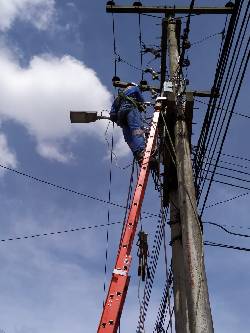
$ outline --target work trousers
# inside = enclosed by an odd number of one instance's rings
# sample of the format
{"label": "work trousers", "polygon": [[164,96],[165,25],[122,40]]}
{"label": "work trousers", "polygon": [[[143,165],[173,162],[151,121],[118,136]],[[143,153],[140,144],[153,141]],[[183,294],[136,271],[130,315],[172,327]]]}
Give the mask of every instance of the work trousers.
{"label": "work trousers", "polygon": [[144,124],[141,112],[135,107],[130,105],[120,108],[120,116],[126,121],[123,121],[122,126],[124,138],[134,155],[143,150],[144,150],[145,146],[144,125]]}

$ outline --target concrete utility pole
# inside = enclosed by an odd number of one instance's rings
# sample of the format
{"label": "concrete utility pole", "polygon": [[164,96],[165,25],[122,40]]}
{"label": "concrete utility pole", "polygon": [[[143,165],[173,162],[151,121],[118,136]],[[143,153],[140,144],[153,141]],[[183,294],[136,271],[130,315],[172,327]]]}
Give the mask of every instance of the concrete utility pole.
{"label": "concrete utility pole", "polygon": [[[179,52],[180,44],[180,26],[175,19],[163,19],[163,28],[161,54],[161,82],[160,87],[141,86],[141,90],[163,92],[158,99],[161,114],[159,132],[165,148],[161,151],[164,168],[164,177],[163,200],[165,208],[170,204],[170,219],[173,261],[174,297],[175,323],[176,333],[214,333],[210,306],[204,262],[202,233],[198,216],[191,160],[190,146],[192,129],[193,96],[211,97],[211,92],[184,92]],[[165,14],[165,17],[177,14],[204,14],[208,15],[221,14],[234,14],[234,6],[231,1],[224,7],[189,7],[143,6],[140,1],[135,1],[132,6],[117,6],[114,0],[107,2],[106,11],[112,13],[132,13],[137,14],[150,13]],[[169,86],[163,89],[166,75],[166,60],[167,50],[170,58],[170,79]],[[119,87],[126,87],[125,82],[113,81],[113,85]],[[109,329],[115,322],[109,319],[103,328]],[[117,326],[114,329],[106,332],[117,332]],[[120,308],[119,317],[122,313]]]}
{"label": "concrete utility pole", "polygon": [[[174,131],[175,164],[177,173],[178,193],[178,198],[174,192],[170,193],[171,212],[173,248],[173,260],[176,263],[173,270],[178,272],[175,280],[175,300],[177,308],[175,313],[177,322],[176,327],[176,333],[190,332],[191,333],[213,333],[213,326],[207,284],[204,262],[202,232],[200,226],[197,210],[190,151],[190,134],[188,130],[186,121],[187,117],[185,106],[180,97],[181,92],[178,44],[176,34],[176,20],[170,19],[168,23],[168,45],[170,64],[170,77],[173,84],[173,92],[169,95],[174,103],[174,109],[176,121]],[[182,262],[184,262],[184,275],[180,276]],[[177,214],[180,218],[180,225],[176,219]],[[178,215],[175,209],[179,210]],[[183,276],[185,280],[184,284]]]}
{"label": "concrete utility pole", "polygon": [[[173,129],[171,132],[163,126],[163,136],[168,139],[169,150],[165,147],[163,153],[164,158],[163,159],[166,181],[164,181],[164,192],[168,195],[168,199],[165,205],[170,205],[170,221],[172,245],[172,261],[173,279],[174,301],[175,323],[175,327],[176,333],[189,333],[188,315],[186,293],[185,279],[184,262],[182,244],[180,236],[181,234],[181,229],[179,207],[178,191],[176,169],[172,159],[175,159],[174,152],[171,148],[171,144],[168,137],[171,135],[171,140],[174,140]],[[173,80],[178,69],[179,58],[175,24],[171,24],[171,31],[174,35],[169,38],[169,17],[162,20],[162,43],[161,47],[162,51],[161,68],[161,87],[163,90],[164,83],[166,76],[166,67],[167,51],[169,51],[169,55],[171,58],[170,79]],[[166,113],[169,111],[172,112],[167,106]],[[162,96],[164,97],[165,93],[162,89]],[[181,25],[181,21],[179,21],[179,29]]]}

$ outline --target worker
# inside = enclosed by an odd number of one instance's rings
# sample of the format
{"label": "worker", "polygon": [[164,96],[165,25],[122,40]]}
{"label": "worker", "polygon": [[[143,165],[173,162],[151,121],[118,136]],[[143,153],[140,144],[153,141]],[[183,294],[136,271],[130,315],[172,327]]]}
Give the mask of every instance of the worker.
{"label": "worker", "polygon": [[145,109],[144,99],[137,84],[131,83],[127,88],[119,92],[117,96],[112,105],[110,113],[110,119],[122,128],[123,132],[124,138],[126,142],[130,148],[135,158],[141,166],[143,158],[145,147],[145,131],[148,129],[145,129],[145,122],[143,119],[142,113]]}

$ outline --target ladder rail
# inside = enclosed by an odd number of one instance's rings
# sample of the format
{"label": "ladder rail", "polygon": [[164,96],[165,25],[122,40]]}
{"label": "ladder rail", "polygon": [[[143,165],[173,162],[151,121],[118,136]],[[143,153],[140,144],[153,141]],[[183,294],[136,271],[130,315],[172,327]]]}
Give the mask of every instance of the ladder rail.
{"label": "ladder rail", "polygon": [[149,135],[147,142],[142,164],[137,182],[128,216],[126,222],[119,249],[108,292],[106,300],[103,309],[97,333],[117,333],[118,328],[123,307],[125,301],[130,279],[129,272],[132,259],[131,254],[134,239],[138,223],[142,205],[148,181],[150,168],[149,165],[150,158],[156,141],[158,124],[161,104],[157,101]]}

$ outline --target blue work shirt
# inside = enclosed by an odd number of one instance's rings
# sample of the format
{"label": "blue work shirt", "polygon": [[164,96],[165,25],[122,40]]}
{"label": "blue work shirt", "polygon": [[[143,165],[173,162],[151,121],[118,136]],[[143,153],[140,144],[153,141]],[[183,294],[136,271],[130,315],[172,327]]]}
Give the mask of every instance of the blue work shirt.
{"label": "blue work shirt", "polygon": [[[144,103],[144,99],[142,95],[138,86],[130,86],[124,90],[123,93],[124,95],[134,99],[135,101],[140,103]],[[114,101],[112,105],[110,114],[111,118],[115,119],[120,108],[124,107],[124,106],[129,104],[131,106],[132,103],[128,100],[124,98],[119,99],[119,94],[118,96]]]}

